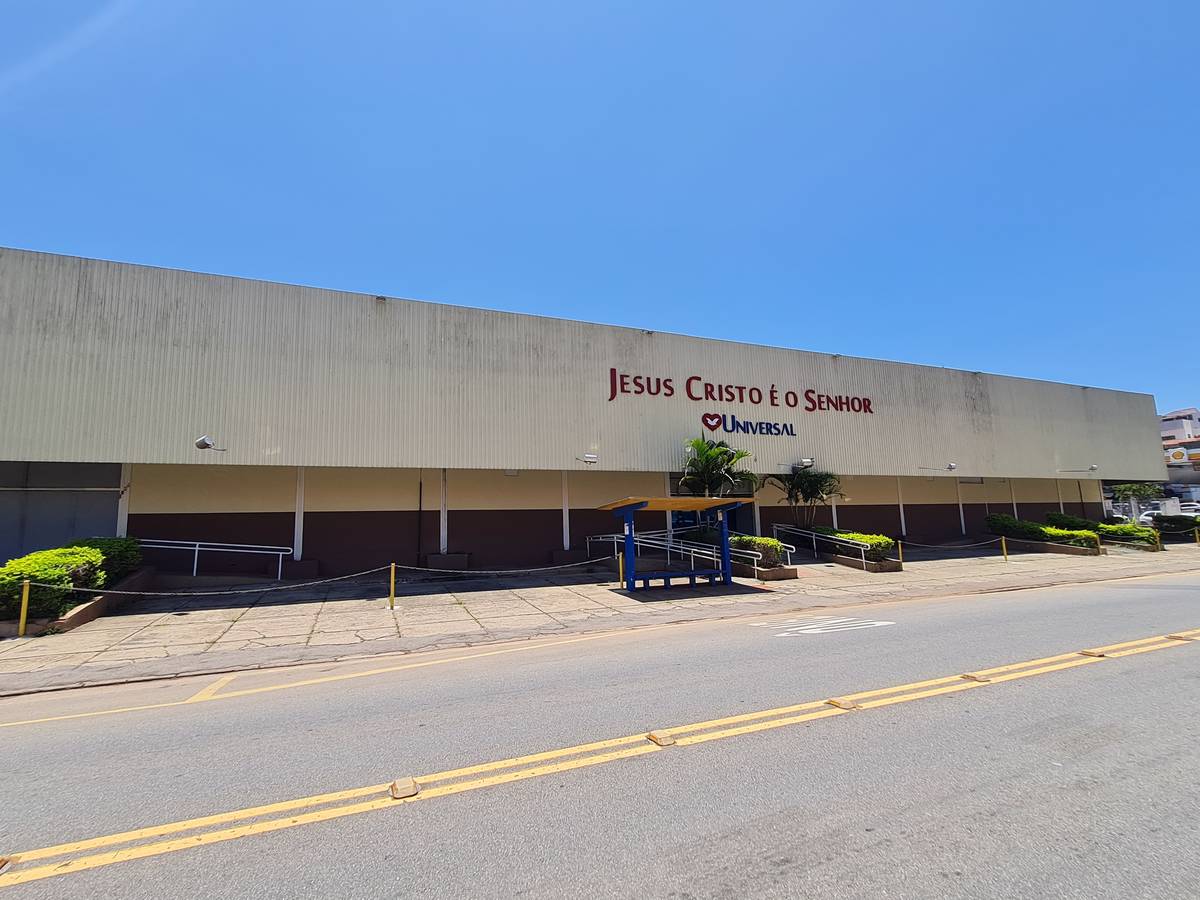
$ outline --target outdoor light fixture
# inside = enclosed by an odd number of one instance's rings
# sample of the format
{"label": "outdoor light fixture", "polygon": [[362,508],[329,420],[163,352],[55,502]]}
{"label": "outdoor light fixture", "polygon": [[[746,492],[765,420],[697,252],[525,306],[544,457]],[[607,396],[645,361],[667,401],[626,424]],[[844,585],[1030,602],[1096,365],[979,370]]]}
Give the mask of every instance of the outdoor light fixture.
{"label": "outdoor light fixture", "polygon": [[598,463],[598,455],[594,453],[586,453],[581,457],[576,457],[576,460],[584,463],[587,465],[593,465]]}
{"label": "outdoor light fixture", "polygon": [[804,470],[812,468],[815,464],[815,458],[801,458],[798,464],[793,464],[791,467],[791,474],[798,474]]}
{"label": "outdoor light fixture", "polygon": [[1085,469],[1064,469],[1056,470],[1060,473],[1073,473],[1096,472],[1100,467],[1096,464],[1091,464]]}
{"label": "outdoor light fixture", "polygon": [[933,467],[923,467],[925,466],[917,467],[921,470],[932,471],[954,471],[958,468],[958,464],[952,461],[947,463],[943,468]]}
{"label": "outdoor light fixture", "polygon": [[226,452],[227,448],[220,448],[216,447],[212,439],[205,433],[194,441],[195,447],[200,450],[213,450],[219,452]]}

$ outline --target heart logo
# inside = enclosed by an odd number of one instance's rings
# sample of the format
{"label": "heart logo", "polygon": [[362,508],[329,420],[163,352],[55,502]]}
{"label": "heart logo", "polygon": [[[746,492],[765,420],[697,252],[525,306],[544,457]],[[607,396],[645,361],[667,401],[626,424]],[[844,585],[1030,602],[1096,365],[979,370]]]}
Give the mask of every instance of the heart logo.
{"label": "heart logo", "polygon": [[720,414],[712,413],[702,414],[701,421],[704,426],[710,430],[715,431],[723,424],[723,418]]}

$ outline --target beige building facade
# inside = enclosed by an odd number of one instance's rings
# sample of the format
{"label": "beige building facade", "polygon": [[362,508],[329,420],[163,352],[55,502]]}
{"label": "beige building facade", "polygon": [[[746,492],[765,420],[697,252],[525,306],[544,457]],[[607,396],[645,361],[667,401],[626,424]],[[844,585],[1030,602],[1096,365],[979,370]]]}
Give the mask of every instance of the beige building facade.
{"label": "beige building facade", "polygon": [[[785,349],[12,250],[0,250],[0,405],[7,425],[0,435],[0,551],[26,550],[58,531],[98,530],[111,506],[111,531],[151,538],[286,546],[304,570],[336,575],[392,561],[415,565],[439,554],[465,554],[474,569],[547,564],[579,552],[587,535],[614,531],[617,521],[595,507],[623,496],[665,494],[684,461],[684,440],[702,434],[749,450],[760,474],[783,473],[806,458],[842,476],[846,496],[821,514],[842,527],[939,541],[978,533],[989,510],[1040,518],[1049,510],[1099,513],[1101,479],[1165,479],[1154,399],[1148,395]],[[765,487],[737,517],[738,530],[766,532],[789,514],[777,492]],[[200,434],[210,434],[221,451],[195,448]],[[787,341],[786,321],[771,336]],[[661,513],[644,524],[666,527]]]}

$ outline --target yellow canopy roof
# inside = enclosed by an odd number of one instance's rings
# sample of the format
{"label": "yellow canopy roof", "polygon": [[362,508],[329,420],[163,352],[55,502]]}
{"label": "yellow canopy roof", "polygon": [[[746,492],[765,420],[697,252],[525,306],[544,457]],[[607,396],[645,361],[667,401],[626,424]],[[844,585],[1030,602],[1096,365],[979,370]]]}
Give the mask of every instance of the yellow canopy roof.
{"label": "yellow canopy roof", "polygon": [[650,511],[700,511],[742,502],[735,498],[673,497],[628,497],[601,505],[598,510],[613,510],[644,503],[643,509]]}

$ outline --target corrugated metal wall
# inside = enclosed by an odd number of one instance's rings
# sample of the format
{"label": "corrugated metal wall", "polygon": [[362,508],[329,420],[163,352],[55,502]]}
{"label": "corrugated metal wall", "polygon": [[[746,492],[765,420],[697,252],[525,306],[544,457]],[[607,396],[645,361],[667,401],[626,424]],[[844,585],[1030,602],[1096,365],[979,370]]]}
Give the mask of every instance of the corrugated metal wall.
{"label": "corrugated metal wall", "polygon": [[[1165,478],[1153,397],[1143,395],[709,340],[470,309],[0,249],[0,459],[210,464],[551,469],[583,469],[576,457],[596,452],[601,470],[670,471],[681,466],[683,440],[705,431],[701,415],[720,414],[790,424],[797,436],[716,434],[754,452],[757,471],[782,471],[803,456],[842,474],[915,474],[956,461],[960,475],[1045,477],[1097,463],[1102,478]],[[768,403],[772,385],[781,393],[804,390],[870,397],[874,414],[793,409]],[[764,403],[692,401],[684,394],[687,377],[762,389]],[[609,396],[610,370],[674,380],[675,396]],[[192,440],[205,431],[230,449],[225,455],[194,450]],[[805,339],[782,320],[764,332],[763,339]]]}

